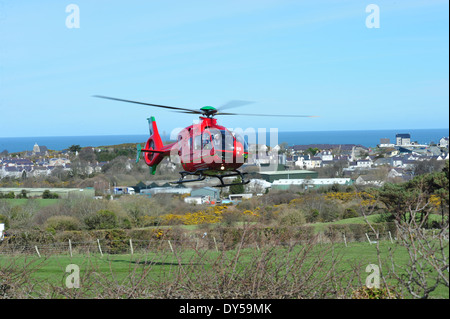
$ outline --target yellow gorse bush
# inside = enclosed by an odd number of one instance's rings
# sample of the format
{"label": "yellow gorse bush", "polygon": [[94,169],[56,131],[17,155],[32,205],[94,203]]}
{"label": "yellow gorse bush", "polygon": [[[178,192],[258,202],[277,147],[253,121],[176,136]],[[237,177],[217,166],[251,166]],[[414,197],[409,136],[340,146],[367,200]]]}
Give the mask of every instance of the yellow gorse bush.
{"label": "yellow gorse bush", "polygon": [[227,209],[227,206],[213,206],[203,210],[197,212],[184,214],[166,214],[162,216],[163,222],[168,224],[175,223],[181,223],[185,225],[189,225],[210,224],[217,223],[221,221],[223,212]]}
{"label": "yellow gorse bush", "polygon": [[441,204],[441,200],[440,196],[436,195],[431,195],[429,200],[431,205],[435,207],[439,207]]}
{"label": "yellow gorse bush", "polygon": [[247,210],[243,211],[243,215],[248,216],[254,217],[258,217],[260,216],[258,212],[259,212],[259,208],[256,208],[255,211],[249,210]]}
{"label": "yellow gorse bush", "polygon": [[330,200],[339,200],[345,202],[347,202],[356,198],[356,194],[352,192],[330,192],[325,195],[325,199]]}
{"label": "yellow gorse bush", "polygon": [[163,230],[158,228],[159,229],[154,229],[153,232],[153,236],[158,239],[159,239],[160,237],[161,239],[164,234]]}
{"label": "yellow gorse bush", "polygon": [[359,199],[361,200],[360,204],[363,206],[367,206],[374,205],[376,202],[375,196],[369,193],[365,192],[331,192],[324,195],[325,199],[330,200],[338,200],[344,202],[349,202],[353,200],[357,200]]}
{"label": "yellow gorse bush", "polygon": [[304,203],[304,199],[302,198],[294,198],[296,199],[292,199],[289,203],[289,205],[295,205],[293,206],[298,205]]}
{"label": "yellow gorse bush", "polygon": [[[180,224],[189,225],[212,224],[221,222],[223,218],[223,214],[228,210],[228,206],[222,205],[212,206],[206,209],[198,211],[193,213],[181,214],[166,214],[162,216],[162,220],[164,224]],[[252,210],[246,210],[241,213],[245,216],[256,217],[260,216],[259,212],[261,208],[257,207],[256,209]]]}

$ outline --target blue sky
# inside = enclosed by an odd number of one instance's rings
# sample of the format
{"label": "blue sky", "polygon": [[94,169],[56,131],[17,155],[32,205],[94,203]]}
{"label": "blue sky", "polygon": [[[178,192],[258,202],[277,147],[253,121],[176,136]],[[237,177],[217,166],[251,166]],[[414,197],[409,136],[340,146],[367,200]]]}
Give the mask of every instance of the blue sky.
{"label": "blue sky", "polygon": [[[95,94],[194,109],[207,105],[219,106],[231,100],[249,100],[255,103],[232,110],[243,113],[303,114],[321,116],[313,118],[219,117],[219,123],[231,128],[277,128],[281,131],[307,131],[426,128],[449,128],[449,102],[449,7],[448,0],[350,1],[285,1],[281,0],[199,1],[116,1],[110,0],[26,1],[0,0],[0,137],[147,134],[147,116],[155,116],[161,131],[170,132],[174,129],[191,125],[196,116],[136,105],[92,98]],[[373,3],[380,7],[380,28],[366,28],[366,6]],[[80,12],[80,29],[66,27],[66,6],[72,3],[78,5]]]}

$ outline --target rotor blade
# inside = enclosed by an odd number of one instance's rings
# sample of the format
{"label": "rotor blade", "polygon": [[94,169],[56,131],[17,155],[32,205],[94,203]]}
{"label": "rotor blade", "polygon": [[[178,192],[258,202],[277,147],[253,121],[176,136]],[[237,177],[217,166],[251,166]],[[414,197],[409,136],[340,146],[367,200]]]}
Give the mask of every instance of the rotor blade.
{"label": "rotor blade", "polygon": [[275,114],[277,115],[271,114],[254,114],[236,113],[219,113],[215,115],[229,115],[248,116],[257,116],[276,117],[318,117],[320,116],[306,115],[297,115]]}
{"label": "rotor blade", "polygon": [[193,112],[197,114],[201,112],[197,112],[199,111],[183,108],[175,107],[171,106],[167,106],[154,104],[147,103],[135,101],[122,99],[111,97],[96,95],[94,95],[94,97],[112,100],[124,102],[139,104],[149,106],[151,106],[163,108],[175,110],[180,110],[184,111]]}
{"label": "rotor blade", "polygon": [[233,100],[231,101],[230,101],[217,108],[218,112],[220,112],[223,110],[238,107],[254,103],[256,102],[250,101],[237,100]]}
{"label": "rotor blade", "polygon": [[181,111],[175,110],[177,111],[173,111],[179,113],[194,114],[203,114],[203,112],[194,110],[185,111]]}

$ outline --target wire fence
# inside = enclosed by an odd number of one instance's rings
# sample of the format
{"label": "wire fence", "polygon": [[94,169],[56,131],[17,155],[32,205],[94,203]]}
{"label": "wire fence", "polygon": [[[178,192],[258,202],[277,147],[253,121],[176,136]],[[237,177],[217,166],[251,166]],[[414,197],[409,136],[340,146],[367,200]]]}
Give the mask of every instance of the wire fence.
{"label": "wire fence", "polygon": [[[290,247],[307,244],[342,244],[348,247],[353,243],[362,242],[368,245],[375,245],[377,241],[395,244],[398,240],[396,233],[389,231],[377,235],[372,233],[356,234],[340,233],[328,234],[320,232],[309,238],[297,239],[285,239],[273,237],[268,240],[255,239],[250,236],[226,240],[205,234],[201,236],[187,236],[182,239],[154,239],[146,240],[129,238],[117,240],[99,239],[87,241],[78,241],[74,242],[70,240],[64,242],[42,243],[17,243],[13,240],[5,240],[0,243],[0,255],[14,255],[19,254],[43,256],[66,256],[100,254],[138,254],[151,252],[170,251],[174,252],[181,249],[220,251],[230,250],[238,248],[259,250],[269,246]],[[437,239],[449,240],[448,231],[442,234],[436,230],[426,230],[427,235]]]}

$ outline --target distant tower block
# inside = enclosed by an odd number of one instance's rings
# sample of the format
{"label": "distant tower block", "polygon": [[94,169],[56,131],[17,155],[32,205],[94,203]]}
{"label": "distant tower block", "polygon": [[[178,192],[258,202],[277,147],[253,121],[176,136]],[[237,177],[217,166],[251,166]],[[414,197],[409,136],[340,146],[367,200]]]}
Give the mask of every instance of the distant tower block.
{"label": "distant tower block", "polygon": [[398,146],[411,145],[411,138],[410,134],[396,134],[396,145]]}

